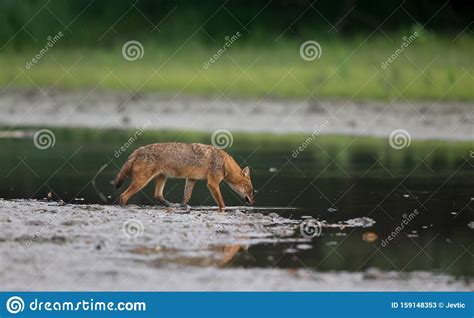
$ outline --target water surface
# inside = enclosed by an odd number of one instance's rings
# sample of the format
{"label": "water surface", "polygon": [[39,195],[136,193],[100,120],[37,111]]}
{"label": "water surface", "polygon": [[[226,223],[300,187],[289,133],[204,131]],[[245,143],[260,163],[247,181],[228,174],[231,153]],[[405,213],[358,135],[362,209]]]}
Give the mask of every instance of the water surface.
{"label": "water surface", "polygon": [[[364,271],[372,267],[399,272],[424,270],[473,277],[472,254],[473,191],[474,181],[472,143],[412,142],[409,147],[399,150],[392,149],[387,140],[363,137],[319,136],[295,156],[294,152],[308,137],[301,135],[282,136],[234,134],[232,146],[226,149],[243,166],[250,166],[256,194],[257,208],[276,207],[261,210],[257,213],[275,213],[300,221],[309,217],[332,224],[363,217],[373,219],[376,223],[370,227],[326,227],[307,244],[287,243],[257,244],[242,252],[239,248],[226,247],[232,254],[224,266],[252,267],[309,268],[321,271],[343,270],[350,271]],[[115,204],[120,193],[110,184],[131,151],[139,146],[155,142],[173,141],[210,143],[210,134],[159,131],[142,133],[128,148],[126,143],[135,132],[118,130],[54,129],[55,141],[54,147],[42,150],[36,148],[31,137],[35,130],[30,130],[21,138],[0,138],[0,197],[8,199],[24,198],[43,199],[50,193],[54,200],[78,204],[92,203]],[[190,204],[196,207],[215,205],[203,181],[196,186]],[[185,180],[169,180],[164,194],[169,201],[180,202]],[[131,204],[156,205],[151,184],[131,200]],[[244,205],[226,186],[222,186],[226,206],[239,206]],[[400,232],[397,228],[415,210],[416,214]],[[126,149],[117,153],[122,146]]]}

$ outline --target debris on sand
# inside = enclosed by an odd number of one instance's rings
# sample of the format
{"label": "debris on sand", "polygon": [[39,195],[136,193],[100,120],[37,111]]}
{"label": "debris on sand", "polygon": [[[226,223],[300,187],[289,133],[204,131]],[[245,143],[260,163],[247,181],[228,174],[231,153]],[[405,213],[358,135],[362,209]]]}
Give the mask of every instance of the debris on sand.
{"label": "debris on sand", "polygon": [[[381,271],[363,276],[363,272],[319,272],[311,268],[299,268],[292,271],[278,268],[240,267],[233,265],[238,260],[249,256],[250,247],[265,244],[281,244],[287,247],[286,252],[295,257],[294,253],[306,253],[317,247],[309,240],[298,236],[299,221],[278,216],[275,209],[247,209],[240,207],[221,213],[211,209],[192,209],[188,212],[167,211],[157,207],[60,204],[33,200],[0,200],[0,263],[2,267],[0,278],[2,290],[209,290],[412,290],[420,286],[425,286],[426,281],[437,281],[431,290],[472,290],[472,283],[454,279],[450,276],[426,272],[402,274],[410,277],[409,281],[400,274]],[[361,218],[340,222],[346,226],[367,226],[375,222],[370,219]],[[266,259],[276,262],[278,258],[266,254]]]}

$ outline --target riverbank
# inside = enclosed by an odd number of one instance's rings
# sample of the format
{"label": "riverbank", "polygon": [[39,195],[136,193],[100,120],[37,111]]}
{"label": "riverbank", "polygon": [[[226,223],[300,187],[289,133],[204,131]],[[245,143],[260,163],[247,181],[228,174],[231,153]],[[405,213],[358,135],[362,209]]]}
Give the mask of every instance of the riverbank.
{"label": "riverbank", "polygon": [[299,220],[281,217],[272,210],[263,209],[251,211],[238,208],[222,213],[206,209],[186,211],[165,209],[158,207],[83,205],[69,205],[31,200],[19,200],[9,201],[0,199],[0,225],[3,230],[0,234],[0,273],[1,289],[6,290],[177,290],[417,290],[473,290],[474,284],[471,279],[460,279],[443,273],[383,271],[373,268],[357,272],[320,272],[311,267],[279,268],[276,259],[273,267],[242,267],[235,264],[237,258],[250,257],[247,247],[260,244],[287,244],[297,247],[289,253],[298,258],[298,249],[304,250],[317,243],[317,236],[313,241],[297,234]]}
{"label": "riverbank", "polygon": [[50,127],[120,128],[125,129],[145,127],[149,129],[197,131],[213,132],[218,129],[226,129],[232,132],[262,132],[280,134],[295,133],[332,135],[371,136],[387,138],[392,131],[399,129],[406,130],[412,139],[425,140],[429,139],[450,140],[473,140],[472,115],[473,104],[465,102],[398,102],[394,103],[374,102],[356,102],[348,100],[325,100],[317,101],[312,98],[305,100],[263,99],[240,99],[230,100],[225,97],[215,98],[181,97],[142,93],[135,95],[107,91],[48,91],[45,95],[37,91],[15,89],[7,91],[0,95],[0,125],[8,128],[29,126]]}

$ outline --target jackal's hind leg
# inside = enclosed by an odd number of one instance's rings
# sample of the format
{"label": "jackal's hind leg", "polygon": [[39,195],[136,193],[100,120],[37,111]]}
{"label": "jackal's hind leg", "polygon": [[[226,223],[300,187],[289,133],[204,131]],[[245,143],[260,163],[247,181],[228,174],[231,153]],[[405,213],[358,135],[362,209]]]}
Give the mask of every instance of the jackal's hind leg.
{"label": "jackal's hind leg", "polygon": [[163,174],[159,174],[156,178],[156,184],[155,188],[154,197],[160,201],[163,205],[169,207],[173,205],[173,204],[165,199],[163,195],[163,191],[167,180],[167,176]]}
{"label": "jackal's hind leg", "polygon": [[131,183],[127,189],[120,195],[120,205],[124,205],[128,203],[129,199],[135,194],[142,189],[149,183],[150,179],[150,177],[142,174],[135,174],[137,173],[133,174],[133,178]]}

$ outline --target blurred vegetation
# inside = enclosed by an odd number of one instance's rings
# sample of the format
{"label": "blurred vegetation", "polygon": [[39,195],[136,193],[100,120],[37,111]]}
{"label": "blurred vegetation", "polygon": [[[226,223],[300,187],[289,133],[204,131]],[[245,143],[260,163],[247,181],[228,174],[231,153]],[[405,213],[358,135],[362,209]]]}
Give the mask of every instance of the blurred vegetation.
{"label": "blurred vegetation", "polygon": [[[315,140],[307,144],[306,148],[293,157],[293,151],[298,149],[309,137],[304,134],[289,134],[276,136],[270,133],[233,133],[233,145],[225,150],[239,161],[250,154],[261,173],[266,174],[269,166],[282,167],[290,159],[297,164],[299,170],[310,176],[337,177],[345,176],[339,167],[346,169],[353,177],[365,174],[369,168],[378,162],[382,165],[371,169],[369,176],[376,177],[404,177],[409,171],[413,177],[435,173],[437,178],[446,178],[469,159],[472,143],[468,141],[448,141],[434,140],[424,141],[412,140],[409,146],[401,151],[390,147],[388,140],[374,137],[359,137],[355,139],[351,136],[327,135],[318,136]],[[103,164],[110,161],[113,163],[103,173],[111,172],[111,179],[125,162],[132,151],[143,145],[160,142],[197,142],[210,144],[212,133],[202,132],[155,130],[145,130],[140,138],[117,157],[116,153],[137,130],[102,130],[82,128],[52,128],[57,144],[47,151],[38,151],[30,138],[22,139],[0,139],[0,146],[12,151],[0,153],[0,161],[5,170],[0,169],[0,173],[7,175],[9,169],[14,166],[19,157],[29,157],[34,171],[43,171],[47,177],[46,166],[53,168],[62,165],[65,155],[81,149],[72,164],[84,166],[81,172],[93,173]],[[291,164],[279,173],[279,176],[289,176],[300,175]],[[417,170],[411,171],[422,159],[424,163]],[[472,174],[467,164],[462,172]],[[35,132],[35,128],[25,128],[25,131]],[[24,169],[27,174],[32,173],[28,169]],[[390,170],[389,175],[383,166]],[[17,179],[18,175],[10,177]],[[266,160],[272,158],[271,163]],[[24,180],[29,178],[18,178]]]}
{"label": "blurred vegetation", "polygon": [[[315,96],[389,100],[400,99],[469,100],[474,97],[472,72],[474,44],[471,28],[473,3],[464,1],[386,1],[382,2],[347,0],[335,5],[333,1],[237,1],[220,2],[210,1],[99,1],[83,0],[71,1],[4,1],[0,3],[0,87],[18,87],[96,88],[202,95],[301,97]],[[300,59],[299,47],[306,40],[314,40],[320,43],[322,50],[321,58],[311,62]],[[144,46],[144,58],[131,62],[122,57],[122,45],[129,40],[139,40]],[[216,62],[207,69],[203,66],[226,42],[225,37],[237,33],[243,34]],[[403,37],[408,37],[415,32],[421,34],[400,56],[385,69],[380,66],[403,44]],[[48,36],[55,36],[59,31],[65,35],[30,69],[25,66],[46,45]]]}
{"label": "blurred vegetation", "polygon": [[129,0],[123,1],[103,0],[99,1],[89,0],[66,1],[56,0],[26,0],[22,1],[7,0],[0,2],[0,44],[9,41],[13,36],[12,45],[16,47],[28,46],[38,44],[49,35],[65,29],[69,36],[63,41],[66,46],[74,45],[80,47],[113,44],[131,38],[141,41],[153,40],[159,43],[173,41],[182,42],[196,31],[195,38],[203,43],[212,44],[214,39],[220,39],[239,30],[250,35],[248,41],[273,41],[281,35],[286,38],[296,38],[319,37],[330,32],[348,35],[363,33],[369,34],[375,30],[387,32],[410,28],[414,24],[425,25],[427,29],[457,34],[471,23],[474,4],[470,1],[417,0],[411,1],[397,1],[345,0],[337,2],[326,0],[317,1],[305,0],[240,0],[218,1],[207,0],[195,1],[173,0]]}

